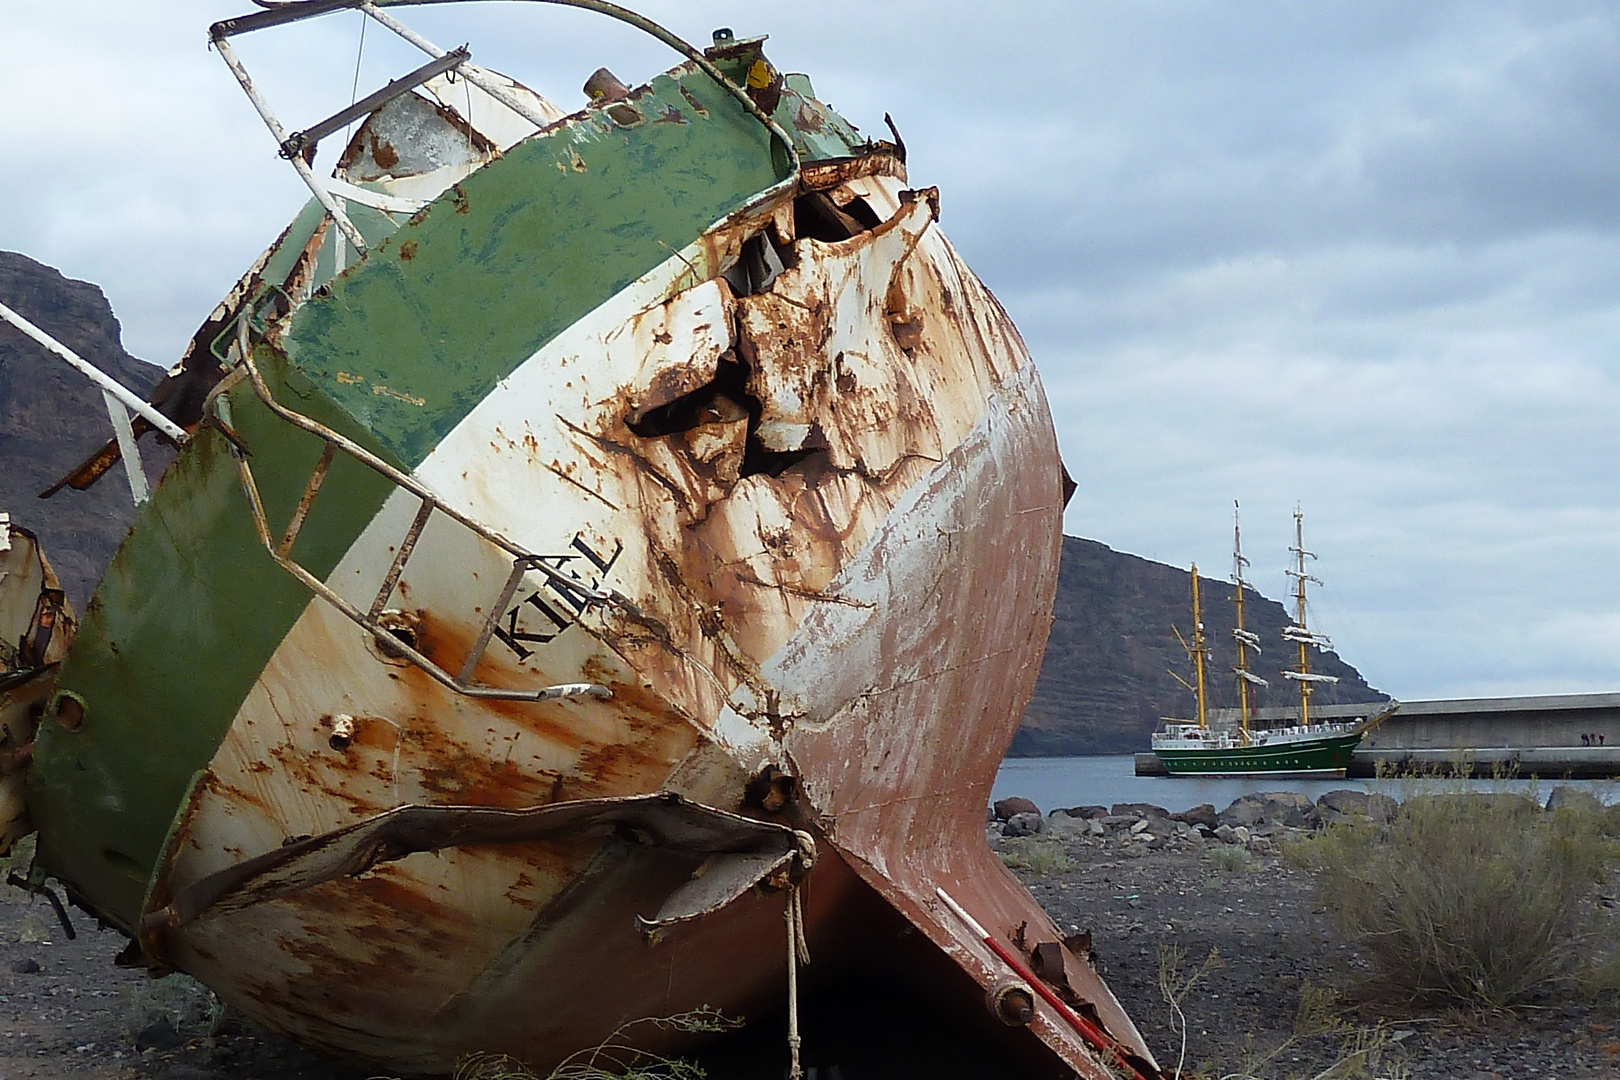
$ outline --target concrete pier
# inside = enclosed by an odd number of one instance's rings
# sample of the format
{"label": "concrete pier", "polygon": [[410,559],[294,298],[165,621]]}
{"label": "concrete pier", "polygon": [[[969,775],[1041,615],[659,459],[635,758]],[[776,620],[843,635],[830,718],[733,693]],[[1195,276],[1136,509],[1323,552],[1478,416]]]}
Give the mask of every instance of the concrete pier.
{"label": "concrete pier", "polygon": [[[1399,702],[1394,712],[1369,731],[1355,752],[1347,774],[1352,777],[1373,777],[1381,767],[1398,772],[1463,769],[1482,778],[1509,771],[1522,778],[1585,779],[1620,777],[1620,693],[1431,700]],[[1341,722],[1365,719],[1384,707],[1378,703],[1314,707],[1311,718]],[[1280,726],[1297,717],[1297,709],[1260,709],[1256,717],[1259,726]],[[1167,775],[1154,754],[1136,754],[1136,775]],[[1237,724],[1236,710],[1215,710],[1210,722],[1221,727]]]}

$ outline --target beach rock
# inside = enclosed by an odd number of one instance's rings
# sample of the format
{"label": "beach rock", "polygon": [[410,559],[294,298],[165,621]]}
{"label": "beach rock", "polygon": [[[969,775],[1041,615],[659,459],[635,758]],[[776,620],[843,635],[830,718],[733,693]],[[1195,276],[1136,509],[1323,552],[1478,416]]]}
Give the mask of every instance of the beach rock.
{"label": "beach rock", "polygon": [[1137,835],[1147,831],[1149,828],[1149,821],[1140,819],[1130,826],[1129,831],[1132,835]]}
{"label": "beach rock", "polygon": [[1106,830],[1099,819],[1091,818],[1084,821],[1085,828],[1090,835],[1100,837],[1106,835]]}
{"label": "beach rock", "polygon": [[1226,824],[1221,824],[1214,831],[1214,837],[1227,844],[1234,844],[1238,843],[1235,831],[1233,826]]}
{"label": "beach rock", "polygon": [[1171,816],[1167,810],[1160,806],[1144,803],[1121,803],[1113,805],[1110,812],[1112,816],[1133,816],[1146,819],[1157,818],[1165,819]]}
{"label": "beach rock", "polygon": [[1297,792],[1269,792],[1262,795],[1264,821],[1293,828],[1305,828],[1314,825],[1317,819],[1315,804],[1309,797]]}
{"label": "beach rock", "polygon": [[162,1051],[171,1050],[183,1045],[184,1041],[176,1026],[167,1019],[159,1018],[148,1023],[136,1034],[135,1045],[137,1052],[149,1049]]}
{"label": "beach rock", "polygon": [[1219,824],[1216,812],[1212,804],[1204,803],[1185,811],[1169,815],[1171,820],[1195,826],[1202,825],[1212,830]]}
{"label": "beach rock", "polygon": [[1038,835],[1045,830],[1046,824],[1044,817],[1038,812],[1029,812],[1017,813],[1011,816],[1002,827],[1002,835],[1006,837],[1022,837]]}
{"label": "beach rock", "polygon": [[1309,827],[1317,821],[1316,806],[1308,797],[1296,792],[1268,792],[1245,795],[1239,798],[1217,816],[1219,822],[1236,827],[1250,827],[1266,823],[1273,823],[1296,827]]}
{"label": "beach rock", "polygon": [[1039,807],[1031,800],[1021,797],[1012,797],[996,801],[993,805],[993,810],[996,818],[1004,822],[1010,821],[1015,815],[1029,813],[1040,815]]}
{"label": "beach rock", "polygon": [[1231,827],[1252,825],[1260,822],[1264,812],[1261,797],[1257,794],[1243,795],[1235,800],[1224,810],[1217,815],[1218,824]]}
{"label": "beach rock", "polygon": [[1549,811],[1568,809],[1581,812],[1602,813],[1605,807],[1600,799],[1588,791],[1561,785],[1552,789],[1548,797],[1545,808]]}
{"label": "beach rock", "polygon": [[1142,819],[1133,815],[1110,815],[1097,819],[1092,819],[1099,821],[1104,828],[1111,830],[1128,829]]}
{"label": "beach rock", "polygon": [[1351,789],[1337,789],[1323,794],[1316,802],[1317,813],[1321,823],[1328,824],[1347,822],[1356,817],[1368,818],[1379,824],[1387,824],[1393,817],[1397,805],[1396,800],[1387,795]]}
{"label": "beach rock", "polygon": [[1065,808],[1054,811],[1054,813],[1062,813],[1072,818],[1087,819],[1094,819],[1108,816],[1109,808],[1098,805],[1084,805]]}

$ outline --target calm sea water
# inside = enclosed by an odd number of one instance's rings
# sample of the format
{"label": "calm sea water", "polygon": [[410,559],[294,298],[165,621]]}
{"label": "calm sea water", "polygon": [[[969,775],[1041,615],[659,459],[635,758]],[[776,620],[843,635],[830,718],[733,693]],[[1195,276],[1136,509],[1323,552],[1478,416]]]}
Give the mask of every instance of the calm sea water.
{"label": "calm sea water", "polygon": [[1562,784],[1592,792],[1606,802],[1620,801],[1620,786],[1614,781],[1426,781],[1359,779],[1294,780],[1258,778],[1135,777],[1133,755],[1005,759],[993,787],[993,800],[1014,796],[1031,798],[1045,813],[1059,807],[1093,804],[1110,806],[1122,802],[1151,803],[1176,813],[1207,802],[1220,811],[1241,795],[1259,791],[1293,791],[1315,799],[1327,791],[1347,788],[1405,797],[1419,787],[1489,791],[1524,791],[1544,799],[1554,786]]}

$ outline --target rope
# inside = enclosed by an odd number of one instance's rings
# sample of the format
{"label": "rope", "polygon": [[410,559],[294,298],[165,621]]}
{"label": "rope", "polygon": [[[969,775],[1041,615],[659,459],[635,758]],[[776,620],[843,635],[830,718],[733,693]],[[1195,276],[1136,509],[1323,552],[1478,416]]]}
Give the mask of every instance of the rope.
{"label": "rope", "polygon": [[800,1059],[801,1042],[798,1017],[798,968],[811,962],[804,919],[803,882],[816,861],[815,840],[806,831],[794,830],[795,862],[787,892],[785,919],[787,932],[788,1002],[788,1029],[787,1042],[790,1059],[789,1080],[804,1080]]}
{"label": "rope", "polygon": [[[367,25],[369,20],[362,14],[353,81],[351,89],[351,107],[357,99],[358,83],[361,71]],[[350,137],[352,124],[345,126],[344,140],[346,150]]]}
{"label": "rope", "polygon": [[785,913],[787,928],[788,976],[788,1027],[787,1042],[790,1059],[789,1080],[802,1080],[803,1076],[800,1061],[801,1038],[799,1033],[798,1012],[797,971],[802,944],[800,938],[802,924],[799,918],[799,886],[795,884],[789,887],[787,908]]}

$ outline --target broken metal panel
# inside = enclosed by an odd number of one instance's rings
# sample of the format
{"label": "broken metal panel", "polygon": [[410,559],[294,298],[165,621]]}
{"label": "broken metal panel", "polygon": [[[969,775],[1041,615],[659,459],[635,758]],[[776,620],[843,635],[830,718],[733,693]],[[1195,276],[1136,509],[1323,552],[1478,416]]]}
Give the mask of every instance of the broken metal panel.
{"label": "broken metal panel", "polygon": [[7,852],[18,838],[31,830],[25,799],[27,767],[32,758],[35,733],[55,691],[57,668],[72,642],[78,621],[34,533],[10,524],[8,514],[0,512],[0,852]]}
{"label": "broken metal panel", "polygon": [[744,817],[663,794],[566,802],[515,810],[473,805],[401,805],[360,823],[317,836],[287,842],[261,855],[231,865],[166,896],[155,896],[143,921],[143,933],[160,937],[200,918],[280,899],[342,877],[358,877],[378,865],[414,854],[475,845],[530,843],[592,834],[617,834],[642,844],[671,847],[706,857],[692,880],[703,878],[717,856],[742,856],[761,860],[741,885],[736,873],[720,873],[725,883],[717,889],[683,886],[650,923],[688,918],[730,902],[795,853],[794,835],[787,827]]}
{"label": "broken metal panel", "polygon": [[626,325],[611,332],[604,343],[616,350],[628,348],[641,363],[624,392],[635,404],[627,419],[632,426],[642,422],[648,414],[697,391],[714,380],[722,355],[732,348],[731,306],[733,301],[724,279],[717,277],[633,316]]}
{"label": "broken metal panel", "polygon": [[[338,165],[337,175],[352,184],[394,181],[381,189],[395,192],[398,181],[446,170],[460,170],[453,179],[457,181],[492,158],[493,143],[465,122],[451,107],[435,104],[415,93],[407,93],[382,106],[360,125]],[[435,195],[450,184],[441,182]]]}

